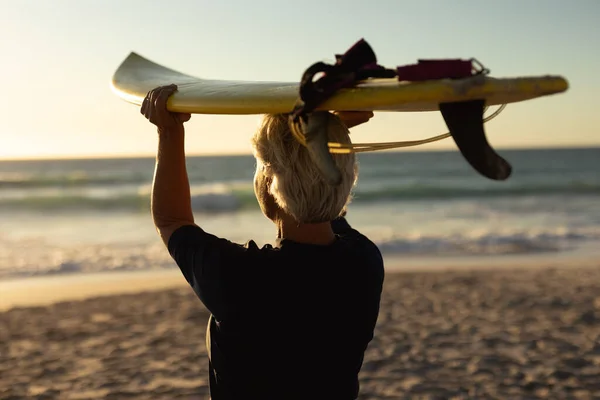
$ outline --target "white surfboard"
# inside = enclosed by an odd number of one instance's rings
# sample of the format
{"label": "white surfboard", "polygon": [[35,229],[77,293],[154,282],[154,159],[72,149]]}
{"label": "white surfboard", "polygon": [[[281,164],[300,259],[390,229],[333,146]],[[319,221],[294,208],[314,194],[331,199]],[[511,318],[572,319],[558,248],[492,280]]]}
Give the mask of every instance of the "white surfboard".
{"label": "white surfboard", "polygon": [[[112,87],[116,94],[128,102],[139,105],[147,93],[156,87],[173,83],[178,85],[178,90],[169,100],[167,109],[176,112],[211,114],[253,114],[286,113],[292,110],[298,97],[299,82],[270,82],[203,79],[184,74],[151,61],[135,53],[131,53],[116,70],[112,80]],[[318,110],[362,110],[410,112],[439,110],[439,103],[485,99],[488,106],[518,102],[567,91],[568,82],[562,76],[546,76],[499,78],[479,75],[462,79],[447,79],[418,82],[399,82],[396,78],[370,80],[349,89],[342,89],[320,106]]]}

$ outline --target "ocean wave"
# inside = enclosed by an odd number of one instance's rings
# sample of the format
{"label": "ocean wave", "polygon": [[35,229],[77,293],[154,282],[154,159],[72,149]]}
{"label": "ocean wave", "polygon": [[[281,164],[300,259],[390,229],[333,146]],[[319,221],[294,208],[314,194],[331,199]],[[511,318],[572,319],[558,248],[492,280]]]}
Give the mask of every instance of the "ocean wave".
{"label": "ocean wave", "polygon": [[600,195],[600,184],[584,182],[569,182],[567,183],[558,183],[551,185],[521,184],[521,185],[501,183],[493,186],[485,185],[478,187],[470,187],[458,185],[452,186],[429,185],[417,183],[401,186],[389,186],[363,190],[357,190],[354,196],[354,202],[366,202],[386,200],[432,200],[499,197],[519,197],[553,195]]}
{"label": "ocean wave", "polygon": [[[19,194],[0,198],[0,210],[65,211],[118,211],[145,212],[150,209],[150,196],[149,189],[145,187],[137,191],[128,190],[124,191],[67,191],[63,194],[59,191]],[[219,185],[212,189],[203,189],[196,192],[192,191],[191,202],[193,210],[199,212],[230,212],[254,208],[258,209],[258,205],[251,187],[243,188],[223,188]]]}
{"label": "ocean wave", "polygon": [[375,242],[384,254],[427,255],[506,255],[540,253],[565,251],[583,242],[600,240],[600,228],[554,228],[554,229],[531,231],[524,230],[509,232],[476,232],[468,234],[436,235],[421,235],[399,236],[384,238],[374,238]]}
{"label": "ocean wave", "polygon": [[[353,204],[366,204],[378,202],[400,202],[405,201],[501,198],[512,197],[516,198],[542,196],[600,195],[600,185],[583,182],[549,185],[504,185],[484,186],[480,188],[453,186],[442,186],[419,184],[396,186],[358,186],[353,198]],[[69,211],[74,210],[109,211],[148,211],[150,203],[150,184],[142,186],[120,185],[107,188],[94,187],[87,189],[68,188],[63,190],[52,189],[34,190],[19,190],[5,191],[0,197],[0,210]],[[249,209],[259,209],[251,183],[243,182],[228,182],[203,185],[192,185],[192,208],[198,212],[233,212]]]}
{"label": "ocean wave", "polygon": [[60,246],[51,244],[39,239],[7,240],[5,237],[0,248],[0,279],[19,278],[65,274],[122,271],[130,271],[172,268],[176,266],[161,243],[127,243],[89,244],[84,247],[78,246]]}
{"label": "ocean wave", "polygon": [[46,174],[40,173],[35,174],[21,173],[9,173],[5,172],[0,175],[0,189],[31,189],[54,188],[58,189],[67,188],[97,186],[110,186],[126,184],[142,184],[151,180],[153,176],[146,174],[121,172],[112,174],[108,173],[101,173],[93,174],[88,172],[78,171],[71,171],[62,173],[50,173]]}

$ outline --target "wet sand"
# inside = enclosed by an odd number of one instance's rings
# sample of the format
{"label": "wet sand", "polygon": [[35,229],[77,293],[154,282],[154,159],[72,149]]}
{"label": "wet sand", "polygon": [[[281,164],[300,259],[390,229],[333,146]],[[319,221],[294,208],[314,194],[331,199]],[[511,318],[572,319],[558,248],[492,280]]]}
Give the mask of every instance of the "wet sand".
{"label": "wet sand", "polygon": [[[525,270],[475,271],[442,271],[387,273],[376,337],[369,347],[361,374],[361,399],[600,399],[600,262],[593,267],[529,268]],[[0,399],[208,399],[207,358],[204,338],[208,314],[187,286],[175,284],[172,289],[158,288],[150,292],[118,294],[86,299],[76,299],[32,307],[19,306],[0,313]]]}

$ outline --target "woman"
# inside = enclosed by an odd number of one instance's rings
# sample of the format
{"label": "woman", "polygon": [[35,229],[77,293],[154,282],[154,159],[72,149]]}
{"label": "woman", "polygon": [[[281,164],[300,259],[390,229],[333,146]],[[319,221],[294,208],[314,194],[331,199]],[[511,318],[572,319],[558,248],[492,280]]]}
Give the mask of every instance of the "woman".
{"label": "woman", "polygon": [[[170,113],[166,107],[167,100],[176,90],[175,84],[150,91],[142,104],[141,113],[158,128],[159,145],[152,194],[152,213],[155,225],[170,253],[199,298],[211,313],[207,334],[210,369],[210,390],[212,399],[356,399],[359,391],[358,375],[366,348],[372,337],[377,318],[384,275],[383,262],[379,250],[371,241],[349,226],[344,216],[357,171],[354,154],[334,155],[334,159],[343,176],[341,185],[331,186],[323,182],[306,149],[291,136],[286,115],[267,115],[252,141],[257,162],[254,184],[257,199],[263,212],[278,227],[277,244],[259,248],[253,241],[240,245],[207,233],[195,223],[190,203],[190,191],[185,162],[183,125],[191,115]],[[330,140],[349,143],[348,127],[366,122],[373,114],[356,112],[328,114]]]}

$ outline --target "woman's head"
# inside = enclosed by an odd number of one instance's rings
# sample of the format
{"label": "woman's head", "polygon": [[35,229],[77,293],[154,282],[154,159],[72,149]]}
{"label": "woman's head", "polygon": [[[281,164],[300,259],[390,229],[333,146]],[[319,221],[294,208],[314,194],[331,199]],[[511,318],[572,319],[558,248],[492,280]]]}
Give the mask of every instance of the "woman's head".
{"label": "woman's head", "polygon": [[[252,142],[257,163],[255,178],[255,193],[263,211],[268,218],[274,220],[281,211],[290,216],[300,223],[313,223],[331,221],[341,214],[350,200],[351,190],[357,179],[357,166],[354,154],[332,154],[335,163],[342,174],[342,183],[337,186],[328,185],[321,177],[321,173],[312,160],[307,149],[294,138],[289,127],[288,115],[265,115],[260,127],[254,136]],[[328,136],[330,141],[349,144],[350,140],[347,128],[337,116],[328,113]]]}

